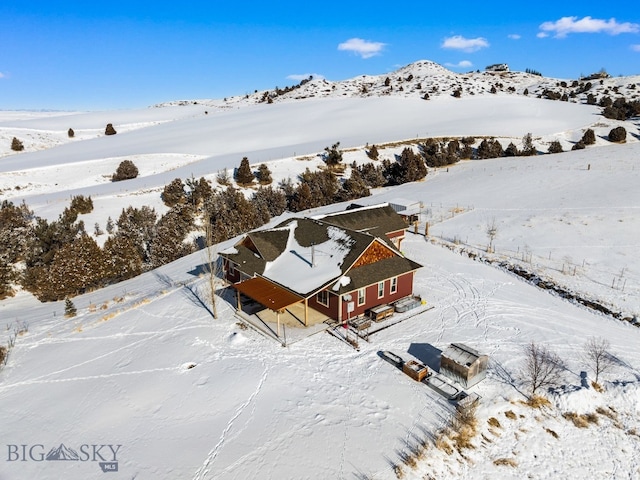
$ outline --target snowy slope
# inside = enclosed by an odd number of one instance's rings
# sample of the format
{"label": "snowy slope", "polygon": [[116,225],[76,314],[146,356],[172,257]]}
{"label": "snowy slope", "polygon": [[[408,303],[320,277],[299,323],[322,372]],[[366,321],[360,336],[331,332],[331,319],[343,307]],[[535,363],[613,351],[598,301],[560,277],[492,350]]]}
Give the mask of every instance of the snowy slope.
{"label": "snowy slope", "polygon": [[[4,343],[16,325],[24,327],[0,376],[0,419],[4,452],[0,459],[0,478],[102,478],[101,461],[117,460],[119,469],[108,478],[214,479],[397,478],[392,466],[402,464],[405,478],[563,478],[626,479],[640,477],[640,377],[639,328],[539,289],[501,267],[469,258],[470,253],[490,261],[518,264],[629,317],[640,312],[639,216],[640,143],[630,134],[626,145],[610,145],[605,136],[616,122],[605,120],[594,107],[513,95],[480,93],[456,99],[447,94],[427,101],[398,95],[379,98],[278,99],[271,105],[246,105],[252,98],[161,106],[139,111],[78,114],[5,114],[0,125],[2,139],[28,132],[36,139],[24,152],[7,154],[0,160],[0,199],[24,200],[40,214],[55,219],[73,192],[92,195],[97,210],[82,218],[89,224],[116,216],[124,206],[147,204],[160,209],[159,189],[174,177],[209,176],[247,156],[254,163],[268,161],[276,181],[318,164],[315,154],[339,139],[342,147],[360,147],[345,153],[345,163],[366,161],[362,145],[430,136],[491,135],[516,143],[531,131],[540,150],[559,137],[567,151],[589,126],[599,135],[597,145],[580,151],[534,157],[461,162],[447,169],[432,170],[424,181],[376,191],[367,204],[402,198],[423,202],[420,231],[428,220],[432,238],[407,233],[403,253],[425,266],[416,273],[416,290],[432,308],[376,334],[357,351],[328,334],[317,334],[286,347],[241,327],[234,315],[233,297],[221,290],[220,316],[214,321],[192,293],[206,288],[205,280],[192,273],[206,261],[201,251],[127,282],[74,298],[80,314],[71,320],[63,318],[64,302],[40,304],[24,292],[0,303],[0,341]],[[489,377],[471,390],[482,396],[474,448],[449,454],[433,446],[433,438],[453,412],[453,406],[423,384],[418,384],[378,357],[381,349],[424,361],[453,341],[466,343],[491,357]],[[547,395],[552,405],[537,410],[524,405],[518,376],[523,360],[522,347],[533,340],[556,351],[568,364],[563,388]],[[605,376],[603,394],[583,385],[583,344],[591,337],[607,338],[617,359],[616,368]],[[142,178],[113,185],[107,179],[122,158],[136,158]],[[451,73],[434,64],[419,62],[393,77],[443,78]],[[400,459],[420,440],[428,440],[427,454],[413,469]],[[580,429],[563,417],[563,413],[594,414],[598,423]],[[80,460],[36,461],[53,449],[76,451]],[[494,254],[487,253],[486,225],[494,219],[498,226]],[[102,136],[105,123],[112,121],[119,133],[111,138]],[[379,149],[382,159],[399,152],[403,145]],[[335,88],[356,93],[358,78]],[[313,80],[288,96],[297,95],[323,80]],[[623,123],[632,134],[639,135],[634,121]],[[65,135],[69,127],[82,134],[74,140]],[[103,444],[101,455],[82,455]],[[341,208],[333,205],[310,213],[327,212]],[[488,74],[473,74],[490,86]]]}

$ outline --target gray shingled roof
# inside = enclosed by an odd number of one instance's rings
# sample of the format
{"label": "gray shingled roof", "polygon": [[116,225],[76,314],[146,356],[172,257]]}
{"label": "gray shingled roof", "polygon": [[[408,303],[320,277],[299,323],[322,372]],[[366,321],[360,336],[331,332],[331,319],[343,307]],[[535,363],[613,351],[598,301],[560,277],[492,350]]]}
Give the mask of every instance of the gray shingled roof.
{"label": "gray shingled roof", "polygon": [[392,257],[380,260],[372,264],[365,265],[352,269],[347,272],[350,282],[336,290],[331,287],[331,291],[337,294],[347,293],[385,280],[394,277],[416,270],[423,266],[405,257],[397,256]]}
{"label": "gray shingled roof", "polygon": [[385,239],[385,234],[405,229],[408,226],[401,216],[397,214],[391,206],[387,205],[386,206],[358,208],[354,209],[327,215],[322,218],[322,221],[346,228],[352,230],[370,233],[371,235]]}
{"label": "gray shingled roof", "polygon": [[288,236],[288,232],[283,230],[265,230],[254,232],[248,234],[249,239],[253,242],[264,260],[269,261],[275,260],[286,247]]}
{"label": "gray shingled roof", "polygon": [[[222,256],[237,264],[239,269],[249,276],[264,275],[268,279],[273,267],[267,268],[267,262],[273,262],[289,248],[292,221],[298,223],[293,232],[296,244],[308,251],[309,247],[318,245],[317,254],[323,256],[322,261],[334,259],[339,274],[332,279],[318,279],[318,284],[313,287],[308,284],[304,287],[297,285],[291,289],[305,296],[334,283],[347,272],[351,280],[350,284],[341,288],[339,292],[349,291],[415,270],[422,266],[402,256],[395,248],[396,256],[350,270],[349,269],[371,244],[376,241],[376,237],[323,220],[304,218],[288,219],[274,228],[248,233],[247,237],[252,241],[259,253],[254,252],[242,244],[244,239],[236,244],[234,252],[221,252]],[[372,216],[382,211],[384,217],[399,217],[391,208],[391,216],[384,207],[380,209],[373,209],[365,215],[354,215],[347,223],[354,225],[372,225]],[[324,252],[322,245],[334,237],[333,244],[343,254],[334,256],[335,251]],[[388,222],[377,230],[383,231],[390,226],[404,228],[397,223]],[[384,231],[379,239],[387,244]],[[341,232],[336,238],[335,229]],[[328,229],[334,229],[331,237]]]}

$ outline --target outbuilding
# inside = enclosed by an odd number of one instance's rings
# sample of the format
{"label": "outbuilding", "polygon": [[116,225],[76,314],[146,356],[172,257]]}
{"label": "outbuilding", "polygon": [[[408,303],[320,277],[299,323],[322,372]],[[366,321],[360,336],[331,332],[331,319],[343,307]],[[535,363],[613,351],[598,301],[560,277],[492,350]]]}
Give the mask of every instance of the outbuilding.
{"label": "outbuilding", "polygon": [[455,381],[466,388],[473,386],[485,378],[488,364],[488,356],[481,354],[472,348],[460,343],[453,343],[441,353],[440,373]]}

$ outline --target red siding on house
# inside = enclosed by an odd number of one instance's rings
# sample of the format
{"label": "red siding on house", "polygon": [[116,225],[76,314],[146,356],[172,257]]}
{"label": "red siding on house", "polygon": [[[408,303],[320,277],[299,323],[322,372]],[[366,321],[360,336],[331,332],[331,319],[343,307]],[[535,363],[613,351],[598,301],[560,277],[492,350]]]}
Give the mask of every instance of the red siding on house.
{"label": "red siding on house", "polygon": [[397,291],[391,295],[390,291],[391,281],[390,279],[385,280],[384,296],[378,299],[378,283],[366,287],[365,304],[358,307],[358,290],[350,292],[354,306],[354,311],[348,314],[347,309],[347,302],[343,302],[342,309],[342,320],[349,318],[353,318],[366,313],[366,311],[379,305],[391,303],[405,297],[412,295],[413,291],[413,280],[414,272],[410,272],[403,275],[398,276]]}
{"label": "red siding on house", "polygon": [[240,281],[241,277],[241,272],[236,268],[232,268],[236,266],[227,259],[223,259],[223,267],[225,272],[225,276],[228,281],[232,283],[236,283]]}
{"label": "red siding on house", "polygon": [[392,239],[396,237],[404,236],[406,231],[406,229],[402,229],[397,231],[391,232],[386,233],[386,236],[390,239]]}
{"label": "red siding on house", "polygon": [[308,302],[308,306],[313,309],[323,313],[329,317],[337,320],[338,318],[339,301],[340,297],[330,292],[329,293],[329,306],[327,307],[317,301],[317,295],[313,295],[309,298]]}
{"label": "red siding on house", "polygon": [[387,238],[400,250],[401,248],[401,243],[403,239],[404,241],[406,230],[404,229],[393,232],[390,232],[386,233]]}

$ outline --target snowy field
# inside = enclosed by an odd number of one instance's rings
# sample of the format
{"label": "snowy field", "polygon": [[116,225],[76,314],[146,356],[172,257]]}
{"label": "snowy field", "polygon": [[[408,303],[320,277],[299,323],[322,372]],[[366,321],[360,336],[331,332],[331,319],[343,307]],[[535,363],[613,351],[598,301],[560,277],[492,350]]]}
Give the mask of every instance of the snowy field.
{"label": "snowy field", "polygon": [[[191,290],[206,288],[205,280],[189,273],[207,260],[201,251],[134,279],[74,298],[79,316],[65,320],[63,302],[41,304],[24,292],[0,302],[0,341],[4,343],[14,325],[23,326],[6,366],[0,370],[0,423],[2,427],[0,478],[77,479],[100,478],[115,460],[118,470],[104,477],[127,479],[395,479],[394,465],[402,465],[404,478],[496,479],[627,479],[640,478],[640,328],[546,292],[497,266],[469,258],[469,252],[487,260],[517,264],[629,318],[640,313],[640,190],[638,123],[606,121],[593,106],[504,95],[455,98],[373,98],[312,99],[263,105],[207,104],[161,106],[138,111],[55,115],[0,113],[0,137],[6,145],[14,135],[33,139],[20,154],[6,152],[0,160],[0,200],[25,201],[37,214],[54,220],[75,194],[92,195],[95,211],[81,217],[87,225],[117,217],[124,206],[149,204],[161,212],[160,190],[171,179],[205,176],[213,180],[220,169],[236,167],[244,155],[254,164],[267,161],[276,181],[316,166],[323,148],[339,140],[347,161],[366,162],[363,145],[432,136],[491,135],[508,144],[531,132],[540,152],[558,138],[567,151],[589,126],[599,136],[596,145],[580,151],[533,157],[461,162],[446,169],[432,170],[424,181],[376,191],[362,202],[370,204],[401,198],[422,202],[420,230],[429,221],[430,237],[408,232],[402,252],[425,266],[416,273],[415,290],[432,307],[360,342],[359,352],[324,332],[285,347],[241,326],[231,304],[221,302],[218,321],[197,303]],[[454,406],[423,384],[415,382],[378,356],[381,349],[424,361],[453,342],[463,342],[491,357],[488,379],[468,390],[482,396],[473,448],[449,453],[433,445],[436,434],[451,418]],[[553,350],[567,363],[563,387],[547,394],[551,405],[536,410],[526,405],[519,376],[524,360],[523,347],[532,340]],[[604,392],[595,392],[581,374],[589,368],[582,355],[584,343],[593,338],[607,338],[617,366],[603,377]],[[108,177],[123,158],[135,159],[142,176],[128,182],[110,183]],[[629,131],[627,145],[612,145],[605,139],[609,130],[620,123]],[[413,468],[401,460],[420,441],[429,442],[425,455]],[[578,428],[562,414],[593,414],[587,428]],[[495,253],[488,253],[487,225],[496,221]],[[79,454],[78,460],[40,461],[54,448],[63,458]],[[118,135],[103,137],[104,124],[113,122]],[[403,147],[380,149],[381,158],[389,158]],[[308,213],[339,210],[340,204]],[[66,136],[70,126],[77,132],[73,140]]]}

